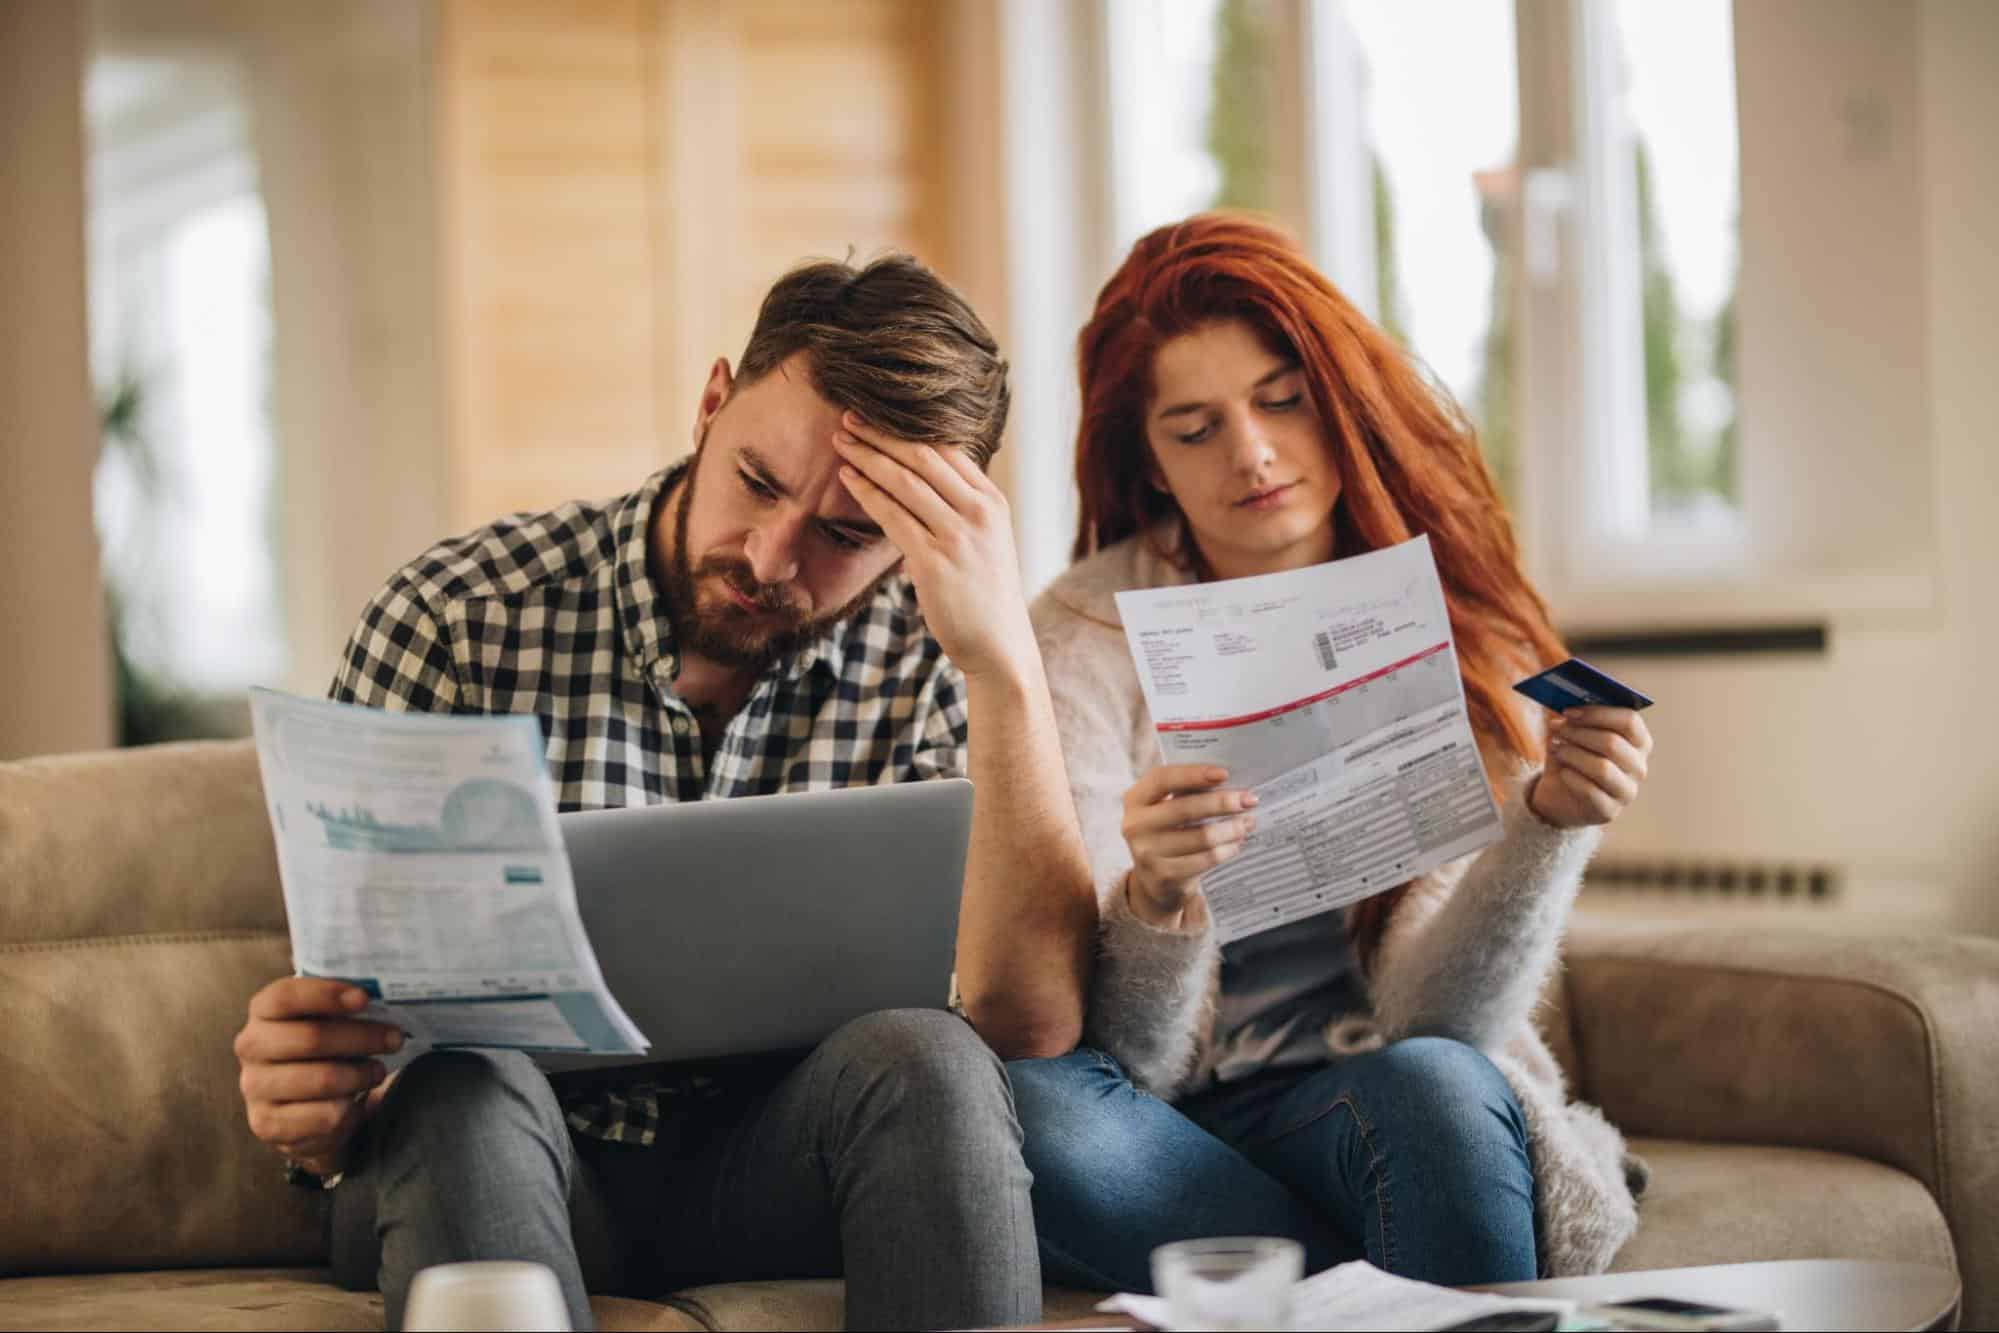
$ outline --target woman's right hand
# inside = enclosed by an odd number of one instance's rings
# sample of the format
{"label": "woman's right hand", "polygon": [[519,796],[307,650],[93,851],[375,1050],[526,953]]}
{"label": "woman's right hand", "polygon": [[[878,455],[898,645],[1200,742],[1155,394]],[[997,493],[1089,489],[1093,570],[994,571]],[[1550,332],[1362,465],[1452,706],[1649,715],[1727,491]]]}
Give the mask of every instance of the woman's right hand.
{"label": "woman's right hand", "polygon": [[1198,765],[1162,765],[1145,773],[1125,794],[1122,832],[1134,859],[1127,890],[1132,909],[1150,925],[1178,927],[1190,897],[1198,892],[1200,875],[1238,854],[1255,824],[1255,815],[1247,813],[1258,801],[1251,791],[1223,788],[1228,773],[1218,766]]}

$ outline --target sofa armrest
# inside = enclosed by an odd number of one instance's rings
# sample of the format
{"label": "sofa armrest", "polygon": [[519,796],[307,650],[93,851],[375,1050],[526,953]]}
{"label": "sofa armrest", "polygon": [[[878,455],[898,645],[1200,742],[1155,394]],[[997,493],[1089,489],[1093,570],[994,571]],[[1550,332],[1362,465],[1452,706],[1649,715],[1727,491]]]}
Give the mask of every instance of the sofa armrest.
{"label": "sofa armrest", "polygon": [[1592,921],[1580,916],[1568,937],[1565,1007],[1573,1036],[1577,1090],[1629,1134],[1670,1138],[1808,1147],[1848,1153],[1892,1165],[1919,1179],[1937,1199],[1951,1230],[1964,1286],[1966,1327],[1999,1326],[1999,1174],[1999,940],[1945,936],[1890,938],[1759,927]]}

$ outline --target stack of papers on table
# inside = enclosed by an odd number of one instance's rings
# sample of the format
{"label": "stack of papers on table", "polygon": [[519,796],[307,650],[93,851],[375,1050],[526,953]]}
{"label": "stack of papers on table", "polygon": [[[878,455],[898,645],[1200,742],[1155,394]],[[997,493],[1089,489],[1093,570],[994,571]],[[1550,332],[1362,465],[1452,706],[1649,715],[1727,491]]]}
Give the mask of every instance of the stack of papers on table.
{"label": "stack of papers on table", "polygon": [[[1386,1333],[1442,1329],[1479,1316],[1505,1311],[1553,1311],[1565,1316],[1574,1313],[1573,1301],[1514,1298],[1457,1290],[1393,1276],[1362,1260],[1333,1267],[1297,1283],[1292,1293],[1291,1329],[1302,1331],[1382,1330]],[[1101,1311],[1127,1314],[1155,1328],[1171,1327],[1166,1299],[1126,1293],[1110,1298],[1098,1307]]]}

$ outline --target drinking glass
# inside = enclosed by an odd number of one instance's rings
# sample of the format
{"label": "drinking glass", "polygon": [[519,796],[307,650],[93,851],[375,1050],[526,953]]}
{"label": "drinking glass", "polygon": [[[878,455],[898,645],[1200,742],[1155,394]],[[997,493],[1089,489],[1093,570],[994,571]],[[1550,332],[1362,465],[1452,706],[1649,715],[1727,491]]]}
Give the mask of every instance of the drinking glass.
{"label": "drinking glass", "polygon": [[404,1328],[419,1333],[457,1333],[462,1330],[494,1330],[498,1333],[531,1333],[542,1330],[566,1333],[571,1327],[559,1283],[551,1269],[537,1262],[485,1261],[436,1265],[417,1272],[406,1299]]}
{"label": "drinking glass", "polygon": [[1289,1326],[1292,1288],[1302,1276],[1304,1260],[1302,1245],[1290,1239],[1269,1237],[1225,1237],[1176,1242],[1156,1248],[1150,1257],[1156,1294],[1167,1301],[1169,1326],[1172,1330],[1276,1330]]}

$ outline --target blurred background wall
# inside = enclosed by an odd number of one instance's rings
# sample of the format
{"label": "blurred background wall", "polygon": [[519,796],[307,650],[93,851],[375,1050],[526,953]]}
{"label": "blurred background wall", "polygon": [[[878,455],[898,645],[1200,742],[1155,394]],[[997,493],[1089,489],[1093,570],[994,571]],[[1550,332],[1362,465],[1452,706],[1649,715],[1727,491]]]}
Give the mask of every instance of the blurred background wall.
{"label": "blurred background wall", "polygon": [[1593,891],[1605,905],[1999,930],[1999,727],[1980,699],[1999,646],[1999,462],[1995,462],[1999,169],[1984,140],[1999,119],[1999,5],[1970,0],[742,0],[12,0],[0,25],[0,700],[0,756],[230,731],[248,683],[322,690],[355,613],[386,573],[436,538],[511,510],[619,492],[687,448],[696,391],[714,357],[738,354],[763,288],[798,258],[909,248],[957,283],[1000,331],[1014,365],[1017,411],[996,471],[1013,498],[1029,584],[1060,571],[1073,525],[1074,333],[1121,251],[1146,228],[1216,203],[1262,209],[1292,226],[1351,297],[1405,340],[1476,421],[1540,586],[1581,650],[1660,698],[1656,776],[1607,844]]}
{"label": "blurred background wall", "polygon": [[103,746],[114,738],[105,619],[101,611],[97,543],[88,517],[96,446],[84,312],[84,136],[80,90],[84,42],[76,13],[65,5],[0,8],[0,277],[0,562],[0,756]]}

